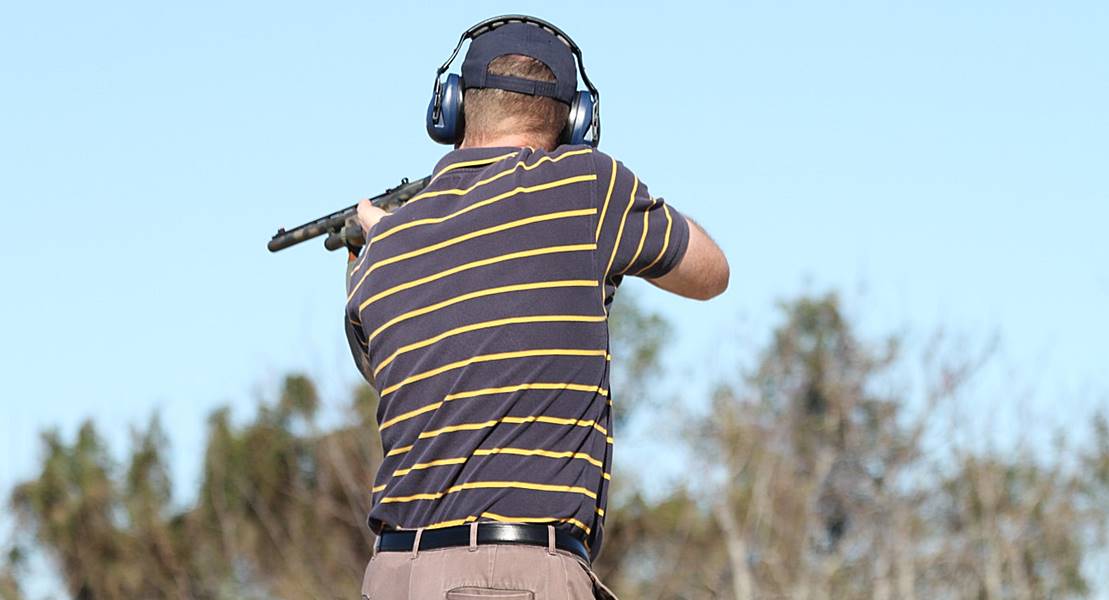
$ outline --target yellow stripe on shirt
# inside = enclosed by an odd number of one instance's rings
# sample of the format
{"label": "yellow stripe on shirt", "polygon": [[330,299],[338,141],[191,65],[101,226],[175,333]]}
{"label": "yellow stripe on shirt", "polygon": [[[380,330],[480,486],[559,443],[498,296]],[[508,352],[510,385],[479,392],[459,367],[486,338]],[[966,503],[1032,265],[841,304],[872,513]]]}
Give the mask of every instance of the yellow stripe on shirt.
{"label": "yellow stripe on shirt", "polygon": [[561,425],[569,425],[585,427],[590,427],[605,435],[608,433],[606,428],[593,420],[586,420],[545,416],[532,416],[527,417],[505,417],[501,420],[506,423],[519,424],[534,422]]}
{"label": "yellow stripe on shirt", "polygon": [[622,215],[617,232],[616,238],[605,272],[605,278],[609,274],[616,255],[619,249],[627,217],[633,205],[638,188],[638,178],[635,177],[632,190],[629,197],[629,201]]}
{"label": "yellow stripe on shirt", "polygon": [[464,518],[438,522],[424,527],[423,529],[436,529],[468,524],[477,520],[478,517],[472,515]]}
{"label": "yellow stripe on shirt", "polygon": [[596,180],[596,173],[584,175],[574,176],[546,183],[529,186],[519,186],[513,189],[485,200],[477,202],[459,210],[442,217],[418,219],[398,225],[375,236],[369,241],[370,245],[400,232],[417,226],[441,223],[466,213],[516,195],[551,189],[576,183]]}
{"label": "yellow stripe on shirt", "polygon": [[527,383],[515,385],[458,392],[447,395],[442,401],[431,403],[389,419],[381,423],[379,430],[384,430],[398,423],[437,409],[445,403],[453,400],[520,391],[532,389],[539,390],[566,390],[596,393],[606,398],[608,394],[608,390],[601,387],[570,383]]}
{"label": "yellow stripe on shirt", "polygon": [[609,203],[614,187],[617,171],[616,159],[612,157],[612,166],[610,182],[605,198],[599,220],[597,224],[595,235],[595,241],[599,241],[600,232],[603,225]]}
{"label": "yellow stripe on shirt", "polygon": [[398,315],[380,326],[369,335],[368,341],[371,341],[384,330],[400,322],[419,316],[430,313],[445,307],[462,302],[483,297],[512,292],[567,287],[597,287],[599,283],[593,280],[556,280],[501,286],[471,292]]}
{"label": "yellow stripe on shirt", "polygon": [[414,464],[411,467],[395,470],[392,476],[397,477],[405,475],[414,470],[422,470],[434,467],[441,466],[463,464],[469,459],[466,457],[459,457],[455,458],[440,459],[427,462]]}
{"label": "yellow stripe on shirt", "polygon": [[397,456],[395,455],[403,454],[409,451],[413,448],[413,445],[409,445],[407,446],[397,447],[390,450],[386,453],[386,457]]}
{"label": "yellow stripe on shirt", "polygon": [[505,516],[489,512],[483,512],[481,517],[501,522],[518,523],[569,523],[583,530],[587,535],[591,533],[591,528],[575,518],[528,517]]}
{"label": "yellow stripe on shirt", "polygon": [[542,255],[596,250],[596,243],[553,246],[515,252],[470,262],[411,281],[391,287],[369,297],[359,305],[359,311],[363,310],[372,303],[396,293],[444,278],[464,271],[516,259]]}
{"label": "yellow stripe on shirt", "polygon": [[432,345],[447,338],[464,333],[511,324],[562,322],[602,322],[607,318],[602,315],[595,316],[589,315],[534,315],[536,316],[516,317],[492,320],[459,327],[446,331],[433,337],[403,346],[395,351],[381,362],[374,370],[375,377],[385,367],[402,354]]}
{"label": "yellow stripe on shirt", "polygon": [[[635,177],[633,186],[628,203],[624,211],[620,221],[612,251],[603,276],[607,279],[616,255],[620,247],[621,240],[627,217],[634,202],[638,187],[638,177]],[[604,301],[605,291],[602,286],[601,294],[602,306],[604,306]],[[607,315],[607,308],[605,308],[606,313]]]}
{"label": "yellow stripe on shirt", "polygon": [[441,176],[446,173],[459,168],[488,165],[498,162],[504,159],[518,155],[520,151],[515,151],[506,154],[490,158],[478,159],[454,163],[447,166],[434,175],[429,185]]}
{"label": "yellow stripe on shirt", "polygon": [[383,389],[379,394],[382,398],[411,383],[417,382],[449,371],[480,363],[528,357],[545,356],[606,356],[606,350],[578,349],[533,349],[529,350],[496,353],[476,356],[444,365],[427,371],[410,376],[397,383]]}
{"label": "yellow stripe on shirt", "polygon": [[[584,452],[562,451],[553,451],[541,449],[511,448],[502,448],[478,449],[473,452],[471,456],[488,456],[500,454],[519,456],[536,456],[557,459],[567,458],[584,460],[594,466],[603,469],[602,461]],[[394,477],[403,476],[415,470],[423,470],[440,466],[448,466],[466,463],[470,457],[455,457],[429,461],[415,464],[410,467],[398,469],[393,472]]]}
{"label": "yellow stripe on shirt", "polygon": [[460,484],[451,487],[444,491],[416,494],[405,496],[384,497],[378,501],[383,504],[392,503],[403,503],[421,500],[436,500],[450,494],[473,489],[523,489],[537,491],[574,493],[583,495],[595,500],[597,496],[597,492],[578,486],[572,486],[513,481],[479,481]]}
{"label": "yellow stripe on shirt", "polygon": [[507,448],[478,449],[473,452],[473,456],[483,456],[499,454],[503,454],[523,456],[537,456],[549,458],[568,458],[585,460],[591,464],[599,468],[603,468],[603,462],[586,453],[581,452],[563,451],[553,451],[541,449],[528,449],[507,447]]}
{"label": "yellow stripe on shirt", "polygon": [[652,198],[651,204],[645,212],[644,212],[641,236],[635,253],[627,265],[621,272],[622,274],[632,267],[638,259],[642,251],[649,229],[649,218],[651,210],[655,206],[657,199]]}
{"label": "yellow stripe on shirt", "polygon": [[597,499],[597,493],[584,487],[515,481],[478,481],[459,484],[447,489],[446,494],[456,493],[461,491],[473,489],[502,489],[506,488],[556,492],[565,492],[582,494],[592,499]]}
{"label": "yellow stripe on shirt", "polygon": [[588,392],[595,392],[602,396],[608,396],[608,390],[597,386],[569,383],[527,383],[515,385],[490,388],[453,393],[445,397],[446,401],[457,399],[502,393],[509,393],[528,389],[551,390],[566,390]]}
{"label": "yellow stripe on shirt", "polygon": [[665,231],[663,245],[658,255],[653,261],[643,268],[637,271],[634,275],[638,275],[650,269],[663,258],[667,250],[672,227],[672,220],[670,212],[667,205],[664,204],[663,207],[666,218],[667,225]]}
{"label": "yellow stripe on shirt", "polygon": [[438,409],[444,402],[440,401],[422,406],[423,407],[406,412],[382,422],[379,426],[379,431],[384,430],[396,424],[434,410]]}
{"label": "yellow stripe on shirt", "polygon": [[[593,420],[582,420],[568,419],[538,415],[539,416],[515,417],[506,417],[482,422],[461,424],[448,426],[439,429],[421,432],[417,437],[421,439],[430,439],[443,434],[461,431],[479,430],[493,427],[501,423],[522,424],[536,422],[550,424],[589,427],[603,431],[605,429]],[[605,439],[611,440],[611,436]]]}

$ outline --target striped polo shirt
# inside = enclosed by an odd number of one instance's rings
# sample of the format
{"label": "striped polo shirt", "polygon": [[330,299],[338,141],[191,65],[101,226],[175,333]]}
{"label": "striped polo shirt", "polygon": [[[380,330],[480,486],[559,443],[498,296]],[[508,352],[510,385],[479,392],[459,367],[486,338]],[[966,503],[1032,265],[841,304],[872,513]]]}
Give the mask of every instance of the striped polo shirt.
{"label": "striped polo shirt", "polygon": [[595,555],[600,549],[612,460],[612,402],[607,311],[623,276],[661,277],[680,261],[689,238],[686,220],[661,199],[651,197],[643,183],[620,162],[587,146],[562,146],[551,152],[522,148],[469,148],[452,151],[439,162],[430,185],[397,211],[385,217],[367,234],[368,245],[350,272],[347,303],[348,330],[363,368],[381,396],[377,416],[385,457],[372,488],[372,527],[435,528],[481,521],[548,523],[578,532]]}

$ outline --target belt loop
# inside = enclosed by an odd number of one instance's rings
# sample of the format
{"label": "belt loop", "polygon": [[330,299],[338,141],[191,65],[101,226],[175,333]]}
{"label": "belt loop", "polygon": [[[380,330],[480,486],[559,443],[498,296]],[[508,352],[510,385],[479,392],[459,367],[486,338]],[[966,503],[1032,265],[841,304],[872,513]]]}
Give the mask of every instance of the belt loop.
{"label": "belt loop", "polygon": [[553,525],[547,525],[548,533],[548,538],[547,551],[549,555],[555,555],[556,545],[556,540],[555,529]]}
{"label": "belt loop", "polygon": [[374,542],[372,547],[371,558],[378,554],[381,541],[381,536],[376,534]]}
{"label": "belt loop", "polygon": [[424,529],[425,528],[418,528],[416,531],[412,549],[411,559],[416,559],[418,556],[420,543]]}
{"label": "belt loop", "polygon": [[477,544],[478,524],[476,521],[470,524],[469,537],[469,551],[473,552],[477,550]]}

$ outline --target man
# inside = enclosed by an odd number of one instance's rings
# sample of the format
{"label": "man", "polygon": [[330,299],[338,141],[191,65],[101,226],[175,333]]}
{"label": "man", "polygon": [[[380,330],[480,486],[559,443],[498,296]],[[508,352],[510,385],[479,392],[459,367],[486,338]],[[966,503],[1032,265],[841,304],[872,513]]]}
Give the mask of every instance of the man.
{"label": "man", "polygon": [[558,145],[568,121],[577,75],[569,46],[549,29],[519,21],[494,28],[473,38],[462,70],[464,137],[436,166],[430,186],[391,215],[363,202],[357,210],[368,244],[349,274],[347,317],[356,358],[381,395],[378,417],[385,457],[373,486],[370,522],[380,539],[363,581],[363,597],[373,600],[404,598],[479,598],[526,599],[611,597],[588,567],[601,549],[612,459],[612,403],[609,388],[608,309],[623,276],[638,276],[667,291],[704,301],[725,291],[729,276],[726,258],[699,226],[647,192],[647,186],[622,164],[587,145]]}

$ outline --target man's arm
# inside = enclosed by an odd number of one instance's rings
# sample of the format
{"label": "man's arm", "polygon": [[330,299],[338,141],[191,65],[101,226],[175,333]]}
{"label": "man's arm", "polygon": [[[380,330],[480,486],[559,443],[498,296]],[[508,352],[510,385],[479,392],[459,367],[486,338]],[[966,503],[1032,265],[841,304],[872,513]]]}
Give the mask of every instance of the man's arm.
{"label": "man's arm", "polygon": [[728,286],[730,271],[727,260],[720,248],[697,223],[690,219],[686,218],[689,228],[689,240],[684,254],[679,263],[665,275],[647,281],[659,288],[684,297],[700,300],[708,300],[723,293]]}
{"label": "man's arm", "polygon": [[354,361],[359,371],[367,382],[373,385],[373,377],[372,368],[358,329],[349,317],[344,319],[345,332]]}
{"label": "man's arm", "polygon": [[[367,382],[373,385],[373,376],[368,354],[368,345],[357,312],[356,305],[347,304],[344,319],[344,329],[355,364]],[[346,268],[346,288],[349,295],[352,285],[352,277],[359,263],[355,260],[356,255],[352,252]]]}
{"label": "man's arm", "polygon": [[610,157],[594,153],[601,158],[597,161],[598,181],[609,184],[599,186],[598,197],[606,199],[600,206],[601,221],[597,231],[598,246],[603,254],[610,256],[605,276],[609,278],[613,275],[631,275],[643,278],[660,288],[687,298],[706,300],[719,295],[727,288],[729,276],[728,262],[723,253],[701,227],[660,198],[653,197],[647,190],[646,185],[621,163]]}

